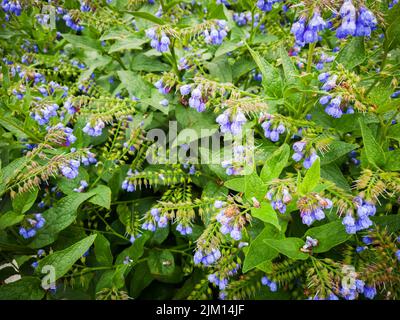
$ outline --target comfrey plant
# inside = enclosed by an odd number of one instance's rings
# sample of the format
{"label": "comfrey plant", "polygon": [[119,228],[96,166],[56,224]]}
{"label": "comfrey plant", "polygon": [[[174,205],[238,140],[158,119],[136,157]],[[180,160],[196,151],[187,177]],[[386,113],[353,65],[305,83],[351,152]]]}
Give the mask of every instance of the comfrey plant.
{"label": "comfrey plant", "polygon": [[[38,1],[2,0],[0,12],[0,261],[0,299],[113,299],[240,299],[363,300],[400,298],[400,224],[399,217],[400,179],[399,151],[400,132],[399,1],[320,0],[261,1],[147,1]],[[47,286],[46,269],[54,267],[56,276]]]}

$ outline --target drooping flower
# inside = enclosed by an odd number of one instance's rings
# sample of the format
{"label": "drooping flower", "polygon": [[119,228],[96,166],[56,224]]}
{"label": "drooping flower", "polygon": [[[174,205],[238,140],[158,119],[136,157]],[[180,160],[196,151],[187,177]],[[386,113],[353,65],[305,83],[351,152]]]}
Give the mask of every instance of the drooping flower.
{"label": "drooping flower", "polygon": [[223,40],[227,35],[227,25],[225,20],[218,20],[216,26],[212,26],[210,30],[205,30],[204,33],[204,38],[206,43],[209,44],[218,45],[222,44]]}
{"label": "drooping flower", "polygon": [[105,123],[100,119],[98,119],[94,121],[89,121],[82,130],[85,133],[91,136],[99,136],[102,134],[102,130],[105,126]]}
{"label": "drooping flower", "polygon": [[271,292],[276,292],[278,290],[278,286],[277,283],[271,280],[266,276],[263,276],[261,279],[261,284],[269,287]]}
{"label": "drooping flower", "polygon": [[69,179],[73,179],[78,176],[79,172],[78,170],[80,166],[80,161],[72,159],[67,163],[60,166],[60,170],[63,175],[67,178]]}
{"label": "drooping flower", "polygon": [[323,19],[318,11],[315,11],[311,19],[307,22],[306,18],[303,16],[296,22],[292,25],[291,32],[295,37],[296,43],[297,45],[302,47],[306,45],[306,44],[318,42],[320,39],[319,32],[325,29],[327,26],[326,22]]}
{"label": "drooping flower", "polygon": [[155,49],[160,52],[166,52],[169,50],[170,40],[168,36],[163,32],[161,34],[157,33],[155,29],[151,28],[146,31],[146,36],[151,40],[150,44],[153,49]]}
{"label": "drooping flower", "polygon": [[227,110],[216,118],[216,122],[220,125],[220,129],[221,133],[230,133],[235,136],[241,134],[243,125],[247,122],[247,120],[244,114],[239,110],[236,111],[236,113],[232,114],[230,110],[228,108]]}
{"label": "drooping flower", "polygon": [[50,120],[50,118],[58,116],[57,115],[57,111],[59,107],[58,105],[54,103],[54,104],[45,105],[39,108],[35,109],[35,111],[31,112],[31,117],[41,125],[47,124]]}

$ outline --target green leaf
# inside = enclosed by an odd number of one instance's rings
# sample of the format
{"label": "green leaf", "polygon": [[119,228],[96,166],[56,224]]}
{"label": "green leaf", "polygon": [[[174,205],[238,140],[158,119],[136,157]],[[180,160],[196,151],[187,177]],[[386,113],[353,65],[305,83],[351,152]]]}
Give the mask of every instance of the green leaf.
{"label": "green leaf", "polygon": [[282,80],[278,69],[274,67],[270,64],[255,51],[246,44],[248,49],[259,69],[262,74],[262,84],[265,91],[269,96],[276,97],[282,97]]}
{"label": "green leaf", "polygon": [[32,206],[35,202],[37,197],[38,192],[38,188],[35,188],[25,192],[17,193],[13,200],[12,201],[13,208],[15,212],[20,213],[24,213],[28,211]]}
{"label": "green leaf", "polygon": [[333,164],[328,164],[330,165],[322,166],[321,169],[321,177],[334,183],[336,186],[341,188],[346,191],[351,193],[351,188],[348,182],[337,165]]}
{"label": "green leaf", "polygon": [[392,215],[381,216],[377,216],[371,217],[371,220],[376,224],[386,229],[389,233],[396,232],[400,229],[400,214],[390,214]]}
{"label": "green leaf", "polygon": [[29,245],[29,247],[34,248],[40,248],[52,243],[56,239],[59,232],[66,228],[76,219],[77,211],[78,207],[85,201],[96,194],[93,192],[88,192],[86,193],[75,193],[67,196],[63,198],[53,207],[47,210],[42,214],[46,222],[43,228],[37,231],[37,233],[33,241]]}
{"label": "green leaf", "polygon": [[149,57],[144,54],[141,53],[134,57],[131,63],[130,68],[131,70],[136,71],[157,72],[161,72],[170,70],[170,66],[162,62],[158,59],[154,57]]}
{"label": "green leaf", "polygon": [[242,177],[238,178],[234,178],[229,180],[224,183],[224,186],[232,190],[239,192],[244,192],[245,190],[245,185],[244,178]]}
{"label": "green leaf", "polygon": [[0,216],[0,230],[3,230],[20,222],[24,219],[25,216],[22,214],[17,213],[17,212],[10,211]]}
{"label": "green leaf", "polygon": [[400,25],[399,21],[400,11],[400,5],[396,5],[390,10],[389,11],[388,15],[385,20],[385,21],[388,25],[387,29],[386,30],[385,39],[384,43],[385,51],[389,52],[391,50],[399,46],[400,46],[400,41],[399,37],[400,31]]}
{"label": "green leaf", "polygon": [[158,251],[154,250],[149,253],[148,261],[147,259],[149,269],[152,275],[157,276],[162,276],[171,275],[174,271],[175,267],[175,263],[173,254],[168,250],[166,250]]}
{"label": "green leaf", "polygon": [[62,34],[62,37],[65,39],[74,46],[80,48],[87,50],[92,50],[99,51],[103,50],[100,42],[101,41],[93,39],[86,36],[81,36],[70,34]]}
{"label": "green leaf", "polygon": [[388,129],[387,136],[389,138],[391,138],[400,142],[400,123],[398,123],[398,124],[390,126]]}
{"label": "green leaf", "polygon": [[318,184],[320,180],[320,160],[318,157],[313,164],[307,171],[300,185],[299,186],[299,192],[303,194],[306,194],[312,191]]}
{"label": "green leaf", "polygon": [[140,11],[125,11],[125,12],[138,18],[141,18],[155,23],[159,25],[165,25],[166,23],[165,21],[149,13]]}
{"label": "green leaf", "polygon": [[364,37],[352,37],[348,44],[340,51],[335,61],[345,66],[345,68],[350,69],[350,70],[357,66],[361,64],[365,61],[366,57],[364,42]]}
{"label": "green leaf", "polygon": [[5,167],[1,169],[2,177],[1,181],[0,182],[0,195],[2,195],[5,191],[7,186],[15,177],[22,169],[27,163],[30,160],[26,157],[22,157],[15,160],[10,163]]}
{"label": "green leaf", "polygon": [[45,293],[41,286],[41,280],[36,277],[22,277],[20,280],[6,284],[0,286],[0,300],[40,300],[44,297]]}
{"label": "green leaf", "polygon": [[342,223],[340,219],[317,227],[310,228],[305,234],[305,236],[309,236],[313,238],[318,240],[318,245],[312,249],[314,253],[320,253],[328,251],[332,248],[350,239],[352,235],[348,234],[345,230],[345,228]]}
{"label": "green leaf", "polygon": [[230,83],[233,81],[232,76],[232,70],[231,66],[228,61],[224,57],[220,56],[212,60],[211,62],[205,63],[205,67],[209,70],[210,76],[211,76],[213,80],[220,82],[226,83]]}
{"label": "green leaf", "polygon": [[356,144],[350,144],[345,142],[334,140],[336,141],[332,141],[329,145],[329,150],[321,155],[321,165],[325,165],[330,163],[345,155],[346,155],[351,151],[360,147]]}
{"label": "green leaf", "polygon": [[151,88],[148,83],[145,82],[140,75],[131,71],[121,70],[117,72],[122,84],[127,90],[129,94],[133,97],[134,96],[139,98],[142,99],[150,97],[151,93]]}
{"label": "green leaf", "polygon": [[91,192],[95,193],[95,195],[89,199],[89,202],[107,209],[110,209],[111,201],[111,189],[108,187],[104,185],[98,185],[98,186],[91,191]]}
{"label": "green leaf", "polygon": [[112,40],[122,40],[128,38],[131,34],[132,33],[125,29],[116,28],[112,28],[114,29],[108,30],[101,36],[99,40],[101,41]]}
{"label": "green leaf", "polygon": [[245,253],[245,257],[243,265],[243,272],[245,273],[256,267],[261,264],[274,258],[278,256],[278,251],[266,245],[264,241],[268,239],[272,239],[281,237],[281,236],[277,229],[271,225],[266,225],[262,232],[251,242],[248,248]]}
{"label": "green leaf", "polygon": [[252,199],[254,197],[259,201],[264,198],[267,192],[267,186],[263,183],[262,179],[258,176],[255,170],[251,173],[251,174],[244,177],[244,179],[245,195],[248,200]]}
{"label": "green leaf", "polygon": [[27,138],[28,134],[24,130],[23,123],[21,123],[18,119],[2,115],[0,119],[0,125],[2,126],[11,132],[17,137],[22,139]]}
{"label": "green leaf", "polygon": [[290,153],[290,149],[287,144],[283,144],[283,145],[269,156],[264,165],[261,172],[260,176],[263,182],[267,183],[271,181],[272,179],[279,178],[279,176],[287,164],[289,157]]}
{"label": "green leaf", "polygon": [[386,154],[387,161],[385,165],[384,166],[385,169],[389,171],[400,171],[400,160],[399,162],[400,156],[400,150],[395,150],[384,153]]}
{"label": "green leaf", "polygon": [[283,46],[280,46],[279,51],[281,61],[284,73],[284,76],[287,82],[287,84],[292,85],[299,85],[299,74],[298,70],[294,65]]}
{"label": "green leaf", "polygon": [[125,50],[140,50],[142,49],[142,45],[148,41],[144,39],[139,39],[132,36],[127,37],[129,38],[118,40],[110,47],[108,52],[109,54]]}
{"label": "green leaf", "polygon": [[183,129],[179,133],[176,139],[172,142],[172,147],[178,146],[184,143],[189,143],[193,141],[211,136],[218,130],[218,124],[215,123],[215,120],[211,113],[206,112],[198,113],[195,109],[189,108],[185,108],[181,105],[177,105],[175,111],[175,115],[177,120],[179,124]]}
{"label": "green leaf", "polygon": [[134,270],[130,284],[130,289],[129,293],[132,298],[136,298],[141,294],[142,290],[149,286],[154,279],[150,272],[148,265],[146,262],[144,262],[137,265]]}
{"label": "green leaf", "polygon": [[269,223],[276,227],[279,231],[281,228],[277,214],[277,213],[272,207],[270,203],[265,202],[261,202],[260,204],[260,208],[252,208],[251,211],[252,216],[261,220],[267,223]]}
{"label": "green leaf", "polygon": [[220,57],[218,56],[224,55],[229,52],[231,52],[243,46],[243,44],[239,42],[226,41],[220,46],[219,46],[215,54],[215,57]]}
{"label": "green leaf", "polygon": [[50,266],[54,267],[55,273],[55,280],[59,279],[68,272],[78,259],[82,257],[84,254],[90,247],[93,243],[97,235],[98,234],[94,234],[89,236],[69,247],[63,250],[55,252],[51,254],[40,260],[37,270],[40,272],[44,266]]}
{"label": "green leaf", "polygon": [[286,238],[284,239],[265,239],[264,242],[266,244],[277,251],[292,259],[299,260],[304,260],[306,259],[310,256],[300,251],[300,249],[305,243],[302,239],[298,238]]}
{"label": "green leaf", "polygon": [[157,89],[152,89],[151,92],[151,97],[146,99],[142,99],[141,102],[141,104],[146,104],[151,106],[155,109],[160,111],[166,115],[168,115],[170,107],[170,105],[166,106],[161,105],[161,103],[160,102],[165,99],[165,96],[160,93],[159,93]]}
{"label": "green leaf", "polygon": [[382,148],[375,139],[375,138],[371,130],[366,125],[363,119],[360,117],[359,122],[363,139],[365,152],[368,162],[375,167],[383,166],[386,160],[385,154]]}
{"label": "green leaf", "polygon": [[94,242],[94,250],[97,262],[101,265],[108,266],[108,265],[112,265],[113,261],[113,256],[110,248],[110,244],[108,240],[104,236],[99,233],[98,233],[96,238]]}

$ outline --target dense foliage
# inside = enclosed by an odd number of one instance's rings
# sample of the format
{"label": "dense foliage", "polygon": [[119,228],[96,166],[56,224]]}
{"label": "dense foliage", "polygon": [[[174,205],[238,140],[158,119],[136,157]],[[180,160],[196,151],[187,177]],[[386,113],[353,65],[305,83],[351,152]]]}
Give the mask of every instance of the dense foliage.
{"label": "dense foliage", "polygon": [[400,87],[400,4],[394,0],[369,1],[357,0],[286,1],[278,0],[90,0],[72,1],[2,0],[0,12],[0,83],[0,299],[371,299],[400,299],[400,220],[399,216],[400,178]]}

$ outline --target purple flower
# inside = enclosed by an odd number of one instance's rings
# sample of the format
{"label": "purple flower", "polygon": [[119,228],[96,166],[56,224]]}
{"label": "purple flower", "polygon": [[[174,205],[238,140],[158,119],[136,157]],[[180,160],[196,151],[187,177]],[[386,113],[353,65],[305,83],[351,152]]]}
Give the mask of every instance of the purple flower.
{"label": "purple flower", "polygon": [[78,171],[80,165],[80,161],[76,160],[70,160],[67,164],[63,165],[60,166],[60,170],[63,175],[67,178],[69,179],[73,179],[78,176],[79,172]]}
{"label": "purple flower", "polygon": [[180,91],[181,95],[186,95],[190,94],[191,90],[191,85],[184,85],[180,87]]}
{"label": "purple flower", "polygon": [[82,131],[87,134],[91,136],[99,136],[102,134],[102,130],[105,126],[104,122],[102,120],[98,119],[95,123],[91,122],[88,122]]}
{"label": "purple flower", "polygon": [[368,299],[373,299],[375,296],[377,292],[375,287],[365,286],[364,289],[364,296]]}

